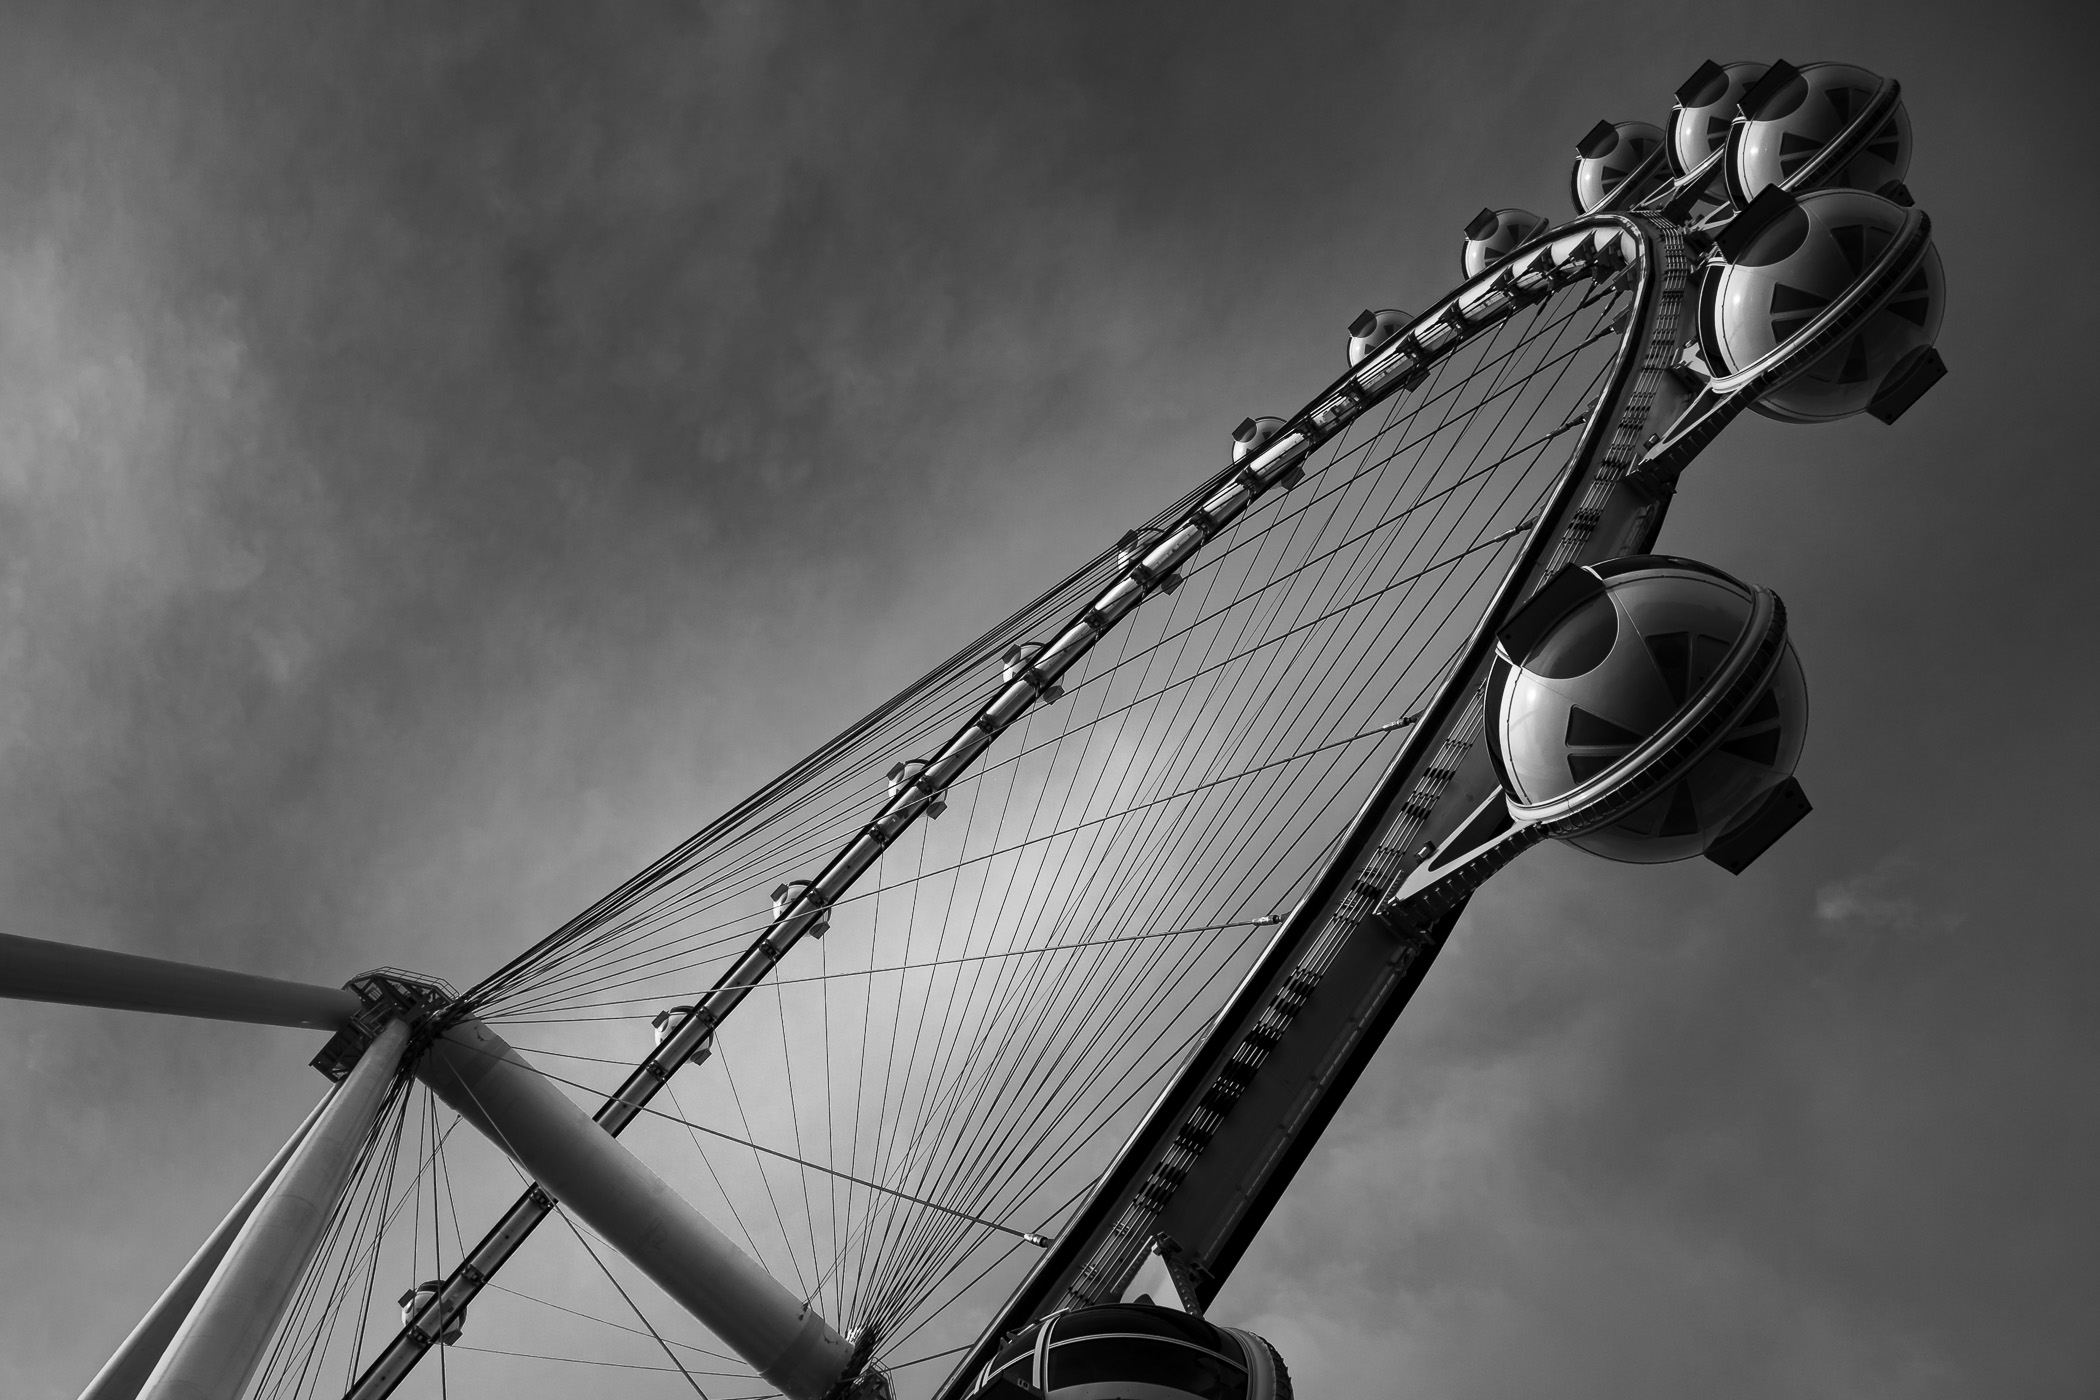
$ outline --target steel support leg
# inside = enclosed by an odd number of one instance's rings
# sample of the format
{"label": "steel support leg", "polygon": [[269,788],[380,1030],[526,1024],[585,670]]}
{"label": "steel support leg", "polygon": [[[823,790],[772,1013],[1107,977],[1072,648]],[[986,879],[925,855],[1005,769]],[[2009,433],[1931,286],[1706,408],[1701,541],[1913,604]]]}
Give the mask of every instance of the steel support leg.
{"label": "steel support leg", "polygon": [[363,1006],[358,996],[350,991],[90,947],[0,934],[0,997],[65,1003],[246,1022],[334,1030],[348,1022]]}
{"label": "steel support leg", "polygon": [[820,1400],[844,1374],[853,1349],[822,1316],[764,1271],[492,1030],[470,1018],[442,1034],[422,1056],[415,1073],[556,1198],[587,1223],[790,1400]]}
{"label": "steel support leg", "polygon": [[313,1254],[317,1250],[398,1067],[409,1036],[406,1022],[390,1021],[331,1096],[316,1121],[245,1223],[141,1392],[142,1400],[232,1400],[244,1389]]}
{"label": "steel support leg", "polygon": [[78,1400],[134,1400],[245,1222],[299,1145],[304,1141],[333,1095],[320,1101],[172,1282],[83,1391]]}

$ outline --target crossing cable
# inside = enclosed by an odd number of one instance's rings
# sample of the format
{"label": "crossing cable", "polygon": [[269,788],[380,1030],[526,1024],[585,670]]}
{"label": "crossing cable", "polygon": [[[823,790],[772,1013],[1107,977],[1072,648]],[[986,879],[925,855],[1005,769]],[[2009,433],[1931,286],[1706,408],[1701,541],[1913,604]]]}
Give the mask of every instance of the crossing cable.
{"label": "crossing cable", "polygon": [[[1544,441],[1550,440],[1552,436],[1557,436],[1559,432],[1566,431],[1569,427],[1578,426],[1582,420],[1578,417],[1569,424],[1564,424],[1559,428],[1538,443],[1531,444],[1527,444],[1523,447],[1518,449],[1507,455],[1501,460],[1505,461],[1514,456],[1519,455],[1526,451],[1528,451],[1537,446],[1542,446]],[[1496,463],[1490,464],[1489,468],[1484,468],[1482,471],[1491,470],[1496,466],[1502,465],[1500,461]],[[1474,409],[1469,409],[1468,412],[1471,412],[1481,406],[1476,405]],[[1092,684],[1091,680],[1087,681],[1081,684]],[[1201,625],[1201,619],[1199,619],[1198,623],[1191,625]],[[1590,342],[1584,341],[1585,345]],[[1449,489],[1455,489],[1455,485],[1453,488],[1446,488]],[[1503,357],[1507,359],[1512,357]],[[974,774],[970,776],[975,776]]]}
{"label": "crossing cable", "polygon": [[668,1341],[660,1334],[592,1247],[566,1211],[557,1205],[555,1211],[621,1298],[627,1304],[679,1373],[703,1400],[710,1400],[698,1381],[679,1358]]}
{"label": "crossing cable", "polygon": [[[1049,944],[921,961],[772,979],[782,986],[818,984],[1015,958],[1046,956],[1064,952],[1139,942],[1148,942],[1195,933],[1268,926],[1282,921],[1280,914],[1060,944]],[[535,1054],[580,1060],[626,1068],[630,1060],[580,1055],[539,1046],[517,1044],[516,1048]],[[629,1013],[616,1016],[578,1016],[557,1018],[561,1021],[632,1021],[642,1013]],[[637,998],[575,1004],[579,1006],[657,1005],[654,999]],[[504,1025],[531,1024],[556,1018],[516,1017],[500,1017]],[[1396,722],[1393,729],[1409,723],[1411,719]]]}
{"label": "crossing cable", "polygon": [[[712,833],[718,829],[728,829],[735,824],[735,816],[739,816],[739,812],[741,812],[741,808],[748,808],[748,806],[754,806],[758,800],[758,796],[754,796],[754,800],[749,800],[743,804],[739,804],[739,808],[735,808],[731,814],[724,814],[724,819],[710,825],[710,829],[693,838],[693,842],[687,842],[687,846],[693,846],[693,844],[698,844],[703,841],[703,837]],[[1176,502],[1176,508],[1172,508],[1163,512],[1159,512],[1159,516],[1154,517],[1152,522],[1156,525],[1165,518],[1169,518],[1178,510],[1186,510],[1186,506],[1190,506],[1203,495],[1203,489],[1197,489],[1197,491],[1192,491],[1186,497],[1182,497],[1182,502]],[[490,978],[474,991],[468,992],[468,999],[479,1002],[479,999],[485,995],[485,989],[492,989],[502,982],[510,970],[500,970],[497,976]],[[880,707],[876,713],[876,716],[869,716],[869,720],[875,720],[880,716],[886,716],[892,707],[896,707],[905,701],[917,686],[912,686],[903,693],[891,701],[884,707]],[[1064,584],[1072,584],[1090,571],[1102,563],[1102,558],[1107,558],[1107,554],[1102,554],[1102,556],[1096,556],[1096,560],[1092,560],[1092,563],[1080,571],[1075,571]],[[954,657],[942,667],[939,667],[928,675],[928,680],[923,680],[919,683],[923,686],[934,676],[939,676],[943,670],[951,670],[956,661],[960,661],[964,655],[968,655],[969,648],[963,653],[958,653],[958,657]],[[764,793],[773,789],[781,789],[781,787],[787,787],[787,780],[796,775],[796,770],[790,770],[790,775],[783,775],[783,778],[769,786],[769,789],[763,789],[759,796],[764,796]],[[545,947],[555,940],[561,940],[563,933],[561,930],[556,930],[556,934],[552,934],[548,940],[542,940],[542,947]],[[826,745],[831,749],[836,749],[836,747],[845,747],[843,742],[845,738],[843,734],[839,739],[834,739],[833,745]],[[1496,331],[1501,323],[1498,318],[1493,325],[1489,325],[1489,335]],[[855,726],[855,730],[848,730],[848,735],[869,726],[869,723],[864,720],[862,726]],[[993,628],[993,632],[987,635],[987,639],[994,634],[1000,634],[1003,628]],[[514,963],[522,963],[532,955],[528,952],[524,959],[514,959]],[[804,760],[804,764],[800,764],[799,768],[806,767],[811,760]],[[580,915],[580,919],[588,919],[588,915],[590,915],[590,911],[586,911],[586,915]],[[813,756],[813,758],[821,758],[826,751],[819,751],[819,756]],[[1464,384],[1460,384],[1454,388],[1464,388]],[[664,865],[664,861],[659,861],[659,865]],[[601,900],[601,905],[605,904],[605,900]],[[615,896],[620,893],[615,891]],[[1058,592],[1058,590],[1052,590],[1052,592]],[[1045,597],[1048,598],[1048,593]],[[647,870],[644,874],[647,875]],[[635,878],[640,880],[640,877]],[[629,883],[634,885],[634,882]],[[613,896],[608,897],[613,899]]]}
{"label": "crossing cable", "polygon": [[[1283,633],[1272,637],[1207,669],[1211,670],[1280,642],[1331,618],[1355,609],[1461,561],[1472,554],[1507,542],[1527,530],[1533,522],[1527,519],[1410,575],[1397,579],[1377,590],[1361,595]],[[874,894],[925,878],[923,874],[908,882],[882,885],[870,890],[858,891],[835,902],[834,909]],[[961,867],[953,865],[936,868],[927,874],[938,874]],[[992,854],[1003,854],[1018,847],[1005,847]],[[725,987],[759,984],[724,983]],[[1061,832],[1080,828],[1061,828]]]}
{"label": "crossing cable", "polygon": [[[1410,355],[1418,355],[1430,364],[1434,359],[1434,355],[1427,355],[1422,350],[1422,346],[1431,342],[1437,342],[1431,346],[1441,356],[1441,351],[1455,340],[1464,340],[1464,332],[1461,330],[1455,330],[1455,327],[1450,327],[1453,332],[1453,340],[1438,340],[1441,336],[1441,330],[1432,335],[1427,343],[1420,340],[1410,340],[1411,348],[1406,352]],[[1253,470],[1258,470],[1258,472],[1266,472],[1278,464],[1286,464],[1290,461],[1285,454],[1285,443],[1287,443],[1287,438],[1285,441],[1281,441],[1266,453],[1256,460]],[[1500,317],[1495,308],[1495,296],[1499,296],[1499,292],[1495,292],[1495,294],[1491,294],[1485,305],[1485,309],[1475,309],[1478,314],[1478,323],[1483,323],[1483,325],[1488,325]],[[685,1060],[685,1045],[670,1045],[664,1054],[669,1057],[664,1066],[669,1068]],[[1306,434],[1306,441],[1310,441],[1310,436],[1304,427],[1310,415],[1310,411],[1303,413],[1290,427],[1288,432],[1294,432],[1294,434]],[[894,801],[892,804],[886,804],[883,811],[878,814],[878,819],[882,819],[882,816],[887,816],[896,810],[897,805]],[[620,1121],[624,1120],[619,1118],[622,1112],[626,1112],[626,1108],[622,1108],[619,1112],[615,1112],[615,1117],[618,1121],[609,1121],[606,1126],[616,1131]],[[1112,594],[1123,588],[1123,584],[1127,584],[1130,579],[1126,578],[1109,591],[1109,594],[1102,594],[1102,598],[1106,598]],[[1063,674],[1063,670],[1069,670],[1070,663],[1061,658],[1058,664],[1058,675]],[[1072,651],[1090,651],[1090,644],[1075,644]],[[684,1026],[679,1026],[684,1031],[691,1031],[691,1024],[693,1024],[693,1018],[687,1018]],[[623,915],[632,909],[632,905],[628,905],[614,912]],[[1380,363],[1390,363],[1390,359],[1373,359],[1373,365],[1380,365]],[[905,819],[900,827],[907,827],[907,825],[913,825],[909,819]],[[1216,480],[1214,483],[1210,483],[1205,489],[1216,489]],[[1322,404],[1321,411],[1327,411],[1327,407],[1325,407],[1325,401],[1314,401]],[[836,898],[827,898],[824,903],[836,903]],[[1299,835],[1293,840],[1307,840],[1303,835]],[[1361,396],[1354,399],[1354,403],[1361,403]],[[651,1067],[656,1065],[658,1060],[650,1060]],[[605,924],[606,919],[598,919],[598,924]],[[1205,497],[1205,500],[1216,500],[1216,497]],[[1107,621],[1115,621],[1115,617],[1107,617]],[[832,890],[825,890],[825,894],[832,894]],[[1394,346],[1394,353],[1399,350],[1399,346]],[[1301,446],[1293,451],[1304,451]],[[731,972],[731,976],[735,976],[735,967]],[[790,909],[790,915],[794,915],[794,909]],[[735,1006],[735,1001],[731,1001],[731,1007]],[[1200,491],[1194,495],[1204,495]],[[1281,835],[1276,839],[1281,841]],[[890,840],[895,840],[895,837],[890,837]],[[729,1010],[729,1007],[724,1007],[724,1010]],[[884,841],[884,846],[889,843]],[[636,900],[641,897],[636,895]],[[609,1105],[609,1110],[614,1107]],[[769,959],[771,959],[771,953],[769,953]]]}
{"label": "crossing cable", "polygon": [[[600,1316],[573,1308],[491,1282],[490,1288],[528,1302],[640,1337],[651,1335],[646,1332]],[[671,1345],[699,1353],[712,1359],[735,1362],[739,1359],[728,1353],[718,1352],[694,1343],[665,1338]],[[704,1372],[700,1373],[739,1379],[746,1378],[747,1372]]]}
{"label": "crossing cable", "polygon": [[[1550,441],[1550,437],[1554,437],[1554,434],[1548,434],[1548,439],[1542,439],[1537,443],[1529,443],[1517,451],[1530,451],[1539,445],[1543,445],[1543,441]],[[1507,456],[1500,462],[1504,462],[1511,459]],[[1491,466],[1499,466],[1499,462],[1496,464],[1491,464]],[[1090,684],[1090,682],[1081,682],[1081,684]],[[1578,417],[1574,422],[1581,422]],[[1516,455],[1516,453],[1510,453],[1510,455]],[[1201,623],[1195,623],[1195,625],[1201,625]],[[1487,468],[1482,469],[1487,471]]]}

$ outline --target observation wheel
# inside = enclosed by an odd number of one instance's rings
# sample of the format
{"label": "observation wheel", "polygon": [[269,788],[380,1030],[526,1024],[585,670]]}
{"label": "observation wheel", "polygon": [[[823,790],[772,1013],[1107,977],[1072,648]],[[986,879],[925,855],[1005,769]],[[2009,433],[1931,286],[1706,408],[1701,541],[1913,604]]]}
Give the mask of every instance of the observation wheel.
{"label": "observation wheel", "polygon": [[0,994],[321,1028],[330,1092],[83,1396],[385,1396],[506,1389],[526,1369],[613,1365],[629,1390],[725,1400],[1145,1395],[1288,1396],[1287,1364],[1264,1340],[1204,1314],[1487,877],[1549,838],[1633,863],[1702,856],[1740,872],[1809,811],[1793,772],[1806,724],[1805,683],[1779,598],[1712,565],[1658,554],[1667,508],[1696,454],[1744,409],[1809,423],[1867,411],[1891,423],[1945,372],[1933,345],[1944,292],[1928,219],[1908,195],[1909,128],[1896,83],[1841,64],[1706,64],[1681,87],[1668,126],[1602,121],[1577,144],[1570,221],[1489,208],[1468,225],[1458,288],[1419,312],[1367,311],[1349,327],[1348,370],[1289,415],[1244,417],[1221,461],[1173,501],[736,807],[471,988],[381,968],[334,990],[18,938],[0,940]]}

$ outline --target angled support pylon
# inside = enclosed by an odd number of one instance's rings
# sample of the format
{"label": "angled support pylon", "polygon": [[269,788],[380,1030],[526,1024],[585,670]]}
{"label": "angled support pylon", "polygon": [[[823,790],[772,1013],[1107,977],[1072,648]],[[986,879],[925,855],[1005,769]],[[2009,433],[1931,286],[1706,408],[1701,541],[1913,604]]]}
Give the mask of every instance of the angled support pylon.
{"label": "angled support pylon", "polygon": [[141,1391],[142,1400],[227,1400],[242,1393],[317,1248],[378,1114],[407,1045],[409,1026],[397,1019],[385,1027],[332,1094],[316,1120],[245,1222]]}
{"label": "angled support pylon", "polygon": [[744,1254],[670,1187],[486,1025],[470,1016],[434,1039],[415,1067],[417,1076],[510,1157],[548,1193],[586,1223],[791,1400],[819,1400],[835,1391],[856,1358],[854,1348],[824,1318]]}

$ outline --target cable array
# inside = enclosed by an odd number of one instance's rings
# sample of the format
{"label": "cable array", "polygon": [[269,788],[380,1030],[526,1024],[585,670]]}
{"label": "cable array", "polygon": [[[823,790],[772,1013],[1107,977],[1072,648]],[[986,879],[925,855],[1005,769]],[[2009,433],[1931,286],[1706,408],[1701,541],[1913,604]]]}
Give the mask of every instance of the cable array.
{"label": "cable array", "polygon": [[[1449,664],[1557,476],[1610,371],[1626,289],[1584,282],[1564,287],[1464,342],[1314,455],[1296,489],[1264,496],[1064,678],[1062,696],[1025,714],[828,912],[828,933],[802,943],[623,1138],[746,1250],[844,1330],[870,1328],[902,1394],[924,1393],[1062,1226],[1309,882]],[[479,985],[464,1000],[547,1073],[589,1100],[617,1085],[650,1044],[652,1017],[702,994],[774,918],[773,894],[854,837],[889,794],[893,774],[965,724],[1001,679],[1010,647],[1044,639],[1123,567],[1110,547]],[[490,1149],[405,1089],[380,1132],[258,1394],[309,1394],[318,1356],[368,1325],[388,1332],[387,1306],[403,1286],[400,1195],[408,1205],[408,1273],[435,1277],[441,1177],[493,1202],[516,1183]],[[673,1308],[608,1250],[557,1227],[532,1252],[568,1259],[563,1280],[601,1287],[595,1308],[532,1286],[551,1327],[596,1319],[587,1349],[633,1383],[728,1400],[766,1388]],[[490,1323],[483,1298],[449,1366],[591,1361]],[[484,1159],[472,1175],[447,1168],[466,1139]],[[445,1194],[445,1258],[462,1250]],[[1199,491],[1142,524],[1178,519]]]}

